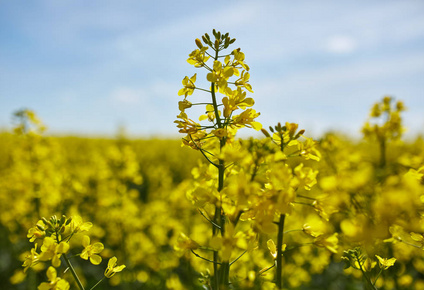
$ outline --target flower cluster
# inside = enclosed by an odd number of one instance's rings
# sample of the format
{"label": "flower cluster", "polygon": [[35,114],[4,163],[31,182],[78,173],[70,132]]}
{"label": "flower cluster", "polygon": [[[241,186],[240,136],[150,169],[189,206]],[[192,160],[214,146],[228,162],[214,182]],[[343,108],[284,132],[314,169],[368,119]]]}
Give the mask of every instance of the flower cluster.
{"label": "flower cluster", "polygon": [[[202,242],[196,237],[191,238],[182,233],[175,248],[179,251],[189,250],[198,258],[211,264],[213,271],[206,268],[207,274],[203,273],[202,282],[212,289],[228,288],[230,281],[230,268],[239,271],[235,262],[248,256],[255,256],[255,250],[265,245],[260,244],[261,236],[277,236],[275,244],[271,238],[268,243],[274,261],[274,265],[258,272],[257,277],[264,277],[268,270],[276,266],[275,282],[279,289],[282,285],[282,265],[288,261],[283,262],[283,234],[287,217],[286,227],[291,224],[291,216],[298,204],[307,205],[314,213],[316,198],[309,196],[309,192],[317,182],[318,171],[312,167],[306,166],[304,162],[319,161],[321,157],[317,147],[317,142],[304,136],[305,130],[298,130],[298,124],[288,122],[283,126],[279,124],[270,128],[271,134],[255,119],[260,115],[252,108],[255,102],[248,94],[253,92],[250,80],[249,67],[245,62],[245,55],[238,49],[222,54],[235,40],[224,34],[213,30],[214,40],[207,34],[195,41],[198,48],[189,55],[188,62],[198,68],[207,70],[206,79],[210,84],[210,90],[196,86],[197,74],[183,79],[183,87],[177,94],[185,97],[178,105],[180,110],[176,123],[180,133],[187,134],[183,139],[183,144],[201,152],[210,165],[202,164],[192,171],[194,179],[187,196],[212,228],[212,236]],[[306,233],[302,242],[326,249],[330,253],[337,253],[338,236],[327,229],[319,235],[311,236]],[[235,140],[236,131],[244,127],[260,130],[265,134],[266,139]],[[198,117],[200,122],[209,122],[205,124],[197,123],[188,117],[186,111],[196,105],[205,106],[205,114]],[[197,96],[206,92],[209,95],[207,99]],[[292,243],[295,249],[300,243]],[[195,103],[190,98],[198,98]],[[256,279],[251,277],[249,283]],[[198,95],[193,94],[197,89]]]}
{"label": "flower cluster", "polygon": [[[24,272],[42,262],[51,262],[51,266],[47,269],[47,277],[50,282],[42,282],[37,289],[53,289],[64,290],[69,289],[70,285],[66,279],[58,277],[56,268],[61,267],[61,258],[65,261],[66,265],[71,272],[79,288],[83,290],[84,288],[67,254],[71,251],[71,248],[77,248],[77,244],[71,243],[71,240],[77,240],[78,236],[82,235],[82,252],[76,255],[85,260],[89,260],[94,265],[99,265],[103,259],[99,254],[104,250],[104,245],[100,242],[90,244],[90,236],[81,233],[88,232],[93,225],[89,222],[84,222],[80,216],[75,216],[68,218],[64,215],[59,219],[54,215],[49,219],[43,218],[38,221],[36,225],[28,230],[27,236],[34,245],[30,253],[26,256],[23,264]],[[103,275],[107,278],[112,277],[115,273],[123,270],[126,265],[116,266],[116,256],[109,260],[108,266]],[[40,252],[37,252],[38,243],[41,243]],[[91,289],[98,285],[102,280]]]}
{"label": "flower cluster", "polygon": [[[251,108],[254,104],[254,99],[247,97],[246,91],[253,92],[252,88],[249,82],[249,67],[245,62],[244,53],[237,49],[223,55],[219,54],[236,41],[230,38],[228,33],[224,35],[214,30],[215,39],[213,42],[208,34],[203,35],[203,41],[196,39],[197,49],[189,54],[188,63],[198,68],[203,68],[207,70],[206,79],[210,84],[210,88],[203,88],[196,86],[197,74],[190,77],[186,76],[182,81],[183,87],[177,94],[185,98],[179,102],[180,113],[177,117],[176,123],[180,133],[188,134],[183,139],[184,144],[198,150],[210,150],[211,155],[219,153],[211,149],[209,138],[218,137],[221,146],[232,142],[238,129],[245,127],[261,130],[261,124],[254,120],[261,114]],[[199,122],[208,120],[209,124],[201,124],[189,118],[186,110],[196,105],[205,106],[205,114],[199,117]],[[206,99],[197,96],[196,103],[187,99],[196,90],[209,93],[210,97]],[[222,95],[221,100],[218,94]],[[209,54],[208,50],[213,50]],[[240,113],[236,114],[239,109]]]}

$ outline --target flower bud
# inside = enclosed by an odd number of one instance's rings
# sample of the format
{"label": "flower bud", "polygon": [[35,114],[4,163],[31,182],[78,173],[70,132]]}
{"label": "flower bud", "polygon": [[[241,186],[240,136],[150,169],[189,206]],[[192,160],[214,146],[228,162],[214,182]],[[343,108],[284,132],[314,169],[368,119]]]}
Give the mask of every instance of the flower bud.
{"label": "flower bud", "polygon": [[195,41],[196,44],[199,49],[202,49],[203,47],[202,43],[201,43],[200,39],[196,38]]}
{"label": "flower bud", "polygon": [[266,131],[263,127],[261,130],[261,132],[267,137],[271,137],[267,130]]}

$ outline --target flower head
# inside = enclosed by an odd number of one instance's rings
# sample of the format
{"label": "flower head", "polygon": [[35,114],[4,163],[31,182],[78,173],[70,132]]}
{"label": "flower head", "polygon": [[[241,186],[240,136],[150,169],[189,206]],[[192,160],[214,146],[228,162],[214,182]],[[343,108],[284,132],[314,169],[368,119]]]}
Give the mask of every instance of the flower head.
{"label": "flower head", "polygon": [[120,272],[127,266],[123,265],[117,266],[117,259],[115,256],[111,258],[110,257],[107,268],[105,271],[104,276],[108,278],[111,278],[115,273]]}
{"label": "flower head", "polygon": [[379,260],[379,264],[380,268],[385,270],[392,266],[393,266],[396,261],[396,258],[390,258],[390,259],[379,257],[381,256],[376,255],[377,259]]}
{"label": "flower head", "polygon": [[196,76],[196,74],[195,74],[190,78],[189,78],[186,76],[182,81],[182,83],[184,87],[178,91],[178,96],[185,95],[186,98],[188,95],[192,95],[195,88]]}
{"label": "flower head", "polygon": [[24,267],[24,273],[31,267],[35,265],[39,262],[39,255],[36,251],[37,249],[37,245],[36,243],[33,249],[32,247],[30,254],[28,254],[25,258],[25,260],[22,266]]}
{"label": "flower head", "polygon": [[338,235],[336,232],[334,235],[328,236],[323,235],[319,236],[315,239],[314,244],[319,247],[323,247],[327,248],[330,252],[337,254],[338,242]]}
{"label": "flower head", "polygon": [[41,237],[45,236],[45,225],[43,221],[41,220],[39,220],[36,225],[28,230],[28,232],[27,236],[30,240],[28,241],[33,242],[38,238],[42,238]]}
{"label": "flower head", "polygon": [[77,233],[85,231],[87,231],[94,225],[90,222],[83,222],[82,218],[79,216],[74,216],[76,217],[72,217],[72,219],[70,223],[70,229],[72,233]]}
{"label": "flower head", "polygon": [[59,244],[51,237],[46,237],[43,242],[43,244],[41,247],[41,253],[39,257],[40,261],[45,261],[52,260],[52,265],[55,267],[59,267],[61,264],[60,258],[62,254],[66,253],[69,249],[69,244],[65,242],[60,242]]}
{"label": "flower head", "polygon": [[69,283],[65,280],[58,277],[57,278],[57,273],[55,268],[50,266],[47,271],[48,282],[44,282],[39,285],[37,289],[40,290],[66,290],[70,289],[70,287]]}
{"label": "flower head", "polygon": [[85,235],[83,237],[82,244],[84,248],[80,256],[81,258],[86,260],[90,259],[90,262],[95,265],[99,265],[103,259],[98,255],[97,254],[104,250],[104,246],[102,243],[98,242],[94,243],[95,244],[90,244],[90,240],[89,236]]}

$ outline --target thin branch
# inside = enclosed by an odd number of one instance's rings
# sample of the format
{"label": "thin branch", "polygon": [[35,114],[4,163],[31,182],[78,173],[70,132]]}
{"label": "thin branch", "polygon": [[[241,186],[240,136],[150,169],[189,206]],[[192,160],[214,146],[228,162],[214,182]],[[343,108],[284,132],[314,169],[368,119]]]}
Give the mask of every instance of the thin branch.
{"label": "thin branch", "polygon": [[298,197],[308,199],[316,201],[315,200],[317,199],[310,197],[298,194],[297,195]]}
{"label": "thin branch", "polygon": [[411,243],[407,242],[403,240],[399,241],[407,245],[412,246],[417,248],[422,249],[422,247]]}
{"label": "thin branch", "polygon": [[198,254],[191,249],[191,252],[197,257],[204,260],[212,263],[215,264],[221,265],[221,263],[219,262],[215,262],[209,259],[203,257]]}
{"label": "thin branch", "polygon": [[66,263],[68,267],[71,272],[72,276],[73,276],[75,281],[77,284],[79,289],[81,290],[85,290],[85,289],[81,282],[72,265],[66,255],[67,254],[63,254],[62,256]]}
{"label": "thin branch", "polygon": [[221,229],[221,226],[220,226],[211,220],[210,218],[206,217],[206,215],[198,208],[199,213],[208,221],[214,226],[219,229]]}
{"label": "thin branch", "polygon": [[207,161],[213,165],[218,168],[221,166],[211,161],[206,155],[203,151],[205,151],[199,147],[196,143],[191,136],[191,134],[188,134],[191,140],[196,147],[202,154],[207,160]]}
{"label": "thin branch", "polygon": [[212,103],[202,102],[200,103],[192,103],[192,105],[214,105]]}
{"label": "thin branch", "polygon": [[[213,58],[213,56],[206,51],[205,52],[206,54]],[[213,47],[211,48],[215,50]]]}
{"label": "thin branch", "polygon": [[210,93],[212,92],[209,90],[208,90],[201,88],[195,87],[195,89],[203,91]]}
{"label": "thin branch", "polygon": [[257,276],[259,276],[266,272],[275,267],[276,264],[274,263],[273,265],[267,268],[260,271],[259,271]]}
{"label": "thin branch", "polygon": [[206,63],[202,61],[202,67],[204,67],[208,70],[212,72],[213,71]]}
{"label": "thin branch", "polygon": [[104,276],[103,278],[96,283],[92,288],[89,289],[92,290],[102,282],[105,278]]}
{"label": "thin branch", "polygon": [[243,256],[247,251],[246,249],[245,251],[234,260],[229,264],[231,266],[233,264]]}

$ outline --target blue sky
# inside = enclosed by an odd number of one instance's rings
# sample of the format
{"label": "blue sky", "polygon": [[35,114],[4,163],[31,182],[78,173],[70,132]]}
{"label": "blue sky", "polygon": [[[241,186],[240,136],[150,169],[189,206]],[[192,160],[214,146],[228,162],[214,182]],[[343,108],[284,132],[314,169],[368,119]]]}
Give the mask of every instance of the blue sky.
{"label": "blue sky", "polygon": [[240,47],[245,52],[256,102],[255,109],[261,112],[259,121],[267,126],[286,121],[295,122],[315,136],[329,130],[338,130],[356,136],[368,114],[371,105],[387,94],[404,101],[409,110],[405,114],[405,123],[411,134],[424,133],[424,1],[361,1],[166,1],[104,0],[0,1],[0,128],[10,128],[12,112],[22,108],[29,108],[36,111],[52,133],[115,135],[119,126],[124,126],[131,136],[177,136],[173,122],[178,112],[178,93],[183,76],[203,73],[186,63],[187,55],[195,48],[194,39],[215,28],[237,39],[233,48]]}

